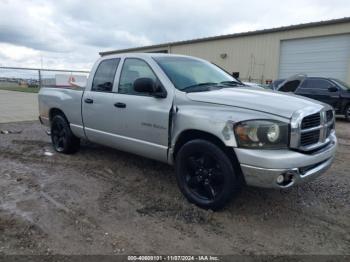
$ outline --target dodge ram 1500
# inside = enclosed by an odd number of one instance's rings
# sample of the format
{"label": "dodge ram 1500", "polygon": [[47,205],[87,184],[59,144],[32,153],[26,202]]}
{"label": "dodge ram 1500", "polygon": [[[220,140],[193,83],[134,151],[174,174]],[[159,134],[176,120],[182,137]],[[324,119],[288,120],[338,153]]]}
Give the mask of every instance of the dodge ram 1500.
{"label": "dodge ram 1500", "polygon": [[162,54],[140,54],[122,54],[102,56],[93,66],[86,87],[78,88],[40,88],[39,99],[40,121],[49,128],[54,149],[61,153],[75,153],[79,148],[81,138],[86,140],[168,163],[175,166],[178,185],[181,191],[189,201],[203,208],[217,209],[221,208],[246,185],[278,189],[287,188],[314,178],[325,172],[331,165],[336,151],[337,141],[335,134],[334,110],[329,105],[306,98],[280,92],[247,87],[243,84],[216,66],[204,60],[186,56]]}

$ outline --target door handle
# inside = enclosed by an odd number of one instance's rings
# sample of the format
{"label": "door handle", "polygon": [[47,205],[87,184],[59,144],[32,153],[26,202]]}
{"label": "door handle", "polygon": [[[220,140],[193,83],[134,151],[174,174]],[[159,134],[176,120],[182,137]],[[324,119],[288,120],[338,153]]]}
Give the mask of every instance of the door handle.
{"label": "door handle", "polygon": [[83,101],[85,101],[85,103],[92,104],[93,103],[93,99],[87,98]]}
{"label": "door handle", "polygon": [[115,107],[122,108],[126,108],[126,105],[127,104],[118,102],[114,104]]}

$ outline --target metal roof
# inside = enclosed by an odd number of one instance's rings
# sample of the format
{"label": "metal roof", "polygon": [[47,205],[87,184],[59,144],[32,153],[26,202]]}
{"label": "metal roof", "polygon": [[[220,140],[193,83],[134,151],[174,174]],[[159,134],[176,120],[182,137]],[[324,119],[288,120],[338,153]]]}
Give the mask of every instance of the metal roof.
{"label": "metal roof", "polygon": [[253,31],[223,35],[208,37],[181,41],[171,42],[153,45],[125,49],[115,50],[102,52],[98,53],[102,56],[113,54],[139,51],[145,49],[168,48],[166,47],[177,45],[196,43],[201,42],[208,41],[225,39],[246,36],[262,34],[278,32],[289,30],[306,28],[337,24],[350,22],[350,17],[345,17],[343,18],[335,19],[323,21],[313,22],[287,26],[280,27]]}

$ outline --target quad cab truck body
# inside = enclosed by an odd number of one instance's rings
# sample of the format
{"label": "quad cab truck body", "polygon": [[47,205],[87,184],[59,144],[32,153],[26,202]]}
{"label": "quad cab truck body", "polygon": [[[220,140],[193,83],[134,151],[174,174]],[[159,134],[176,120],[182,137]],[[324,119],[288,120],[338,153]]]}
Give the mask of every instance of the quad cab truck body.
{"label": "quad cab truck body", "polygon": [[334,114],[333,108],[324,103],[290,94],[248,87],[211,63],[194,57],[163,54],[121,54],[102,56],[93,67],[85,88],[41,88],[39,95],[40,122],[51,129],[51,138],[56,151],[64,153],[73,153],[78,150],[81,139],[111,147],[174,165],[179,188],[189,201],[203,208],[220,209],[234,196],[238,193],[243,185],[278,189],[285,188],[313,179],[326,171],[333,161],[337,145]]}

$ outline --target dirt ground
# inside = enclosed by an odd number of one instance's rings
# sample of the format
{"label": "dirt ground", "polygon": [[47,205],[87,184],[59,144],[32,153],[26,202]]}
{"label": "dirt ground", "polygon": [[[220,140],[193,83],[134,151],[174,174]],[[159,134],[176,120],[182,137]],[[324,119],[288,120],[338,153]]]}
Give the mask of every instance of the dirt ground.
{"label": "dirt ground", "polygon": [[340,120],[337,123],[339,146],[335,162],[332,167],[325,175],[314,181],[294,188],[282,191],[251,188],[245,188],[237,199],[221,212],[204,211],[188,203],[177,188],[172,167],[150,160],[92,144],[85,143],[77,154],[69,156],[54,153],[48,137],[37,121],[7,124],[0,124],[0,130],[14,131],[14,133],[0,134],[0,254],[184,254],[350,254],[350,124]]}

